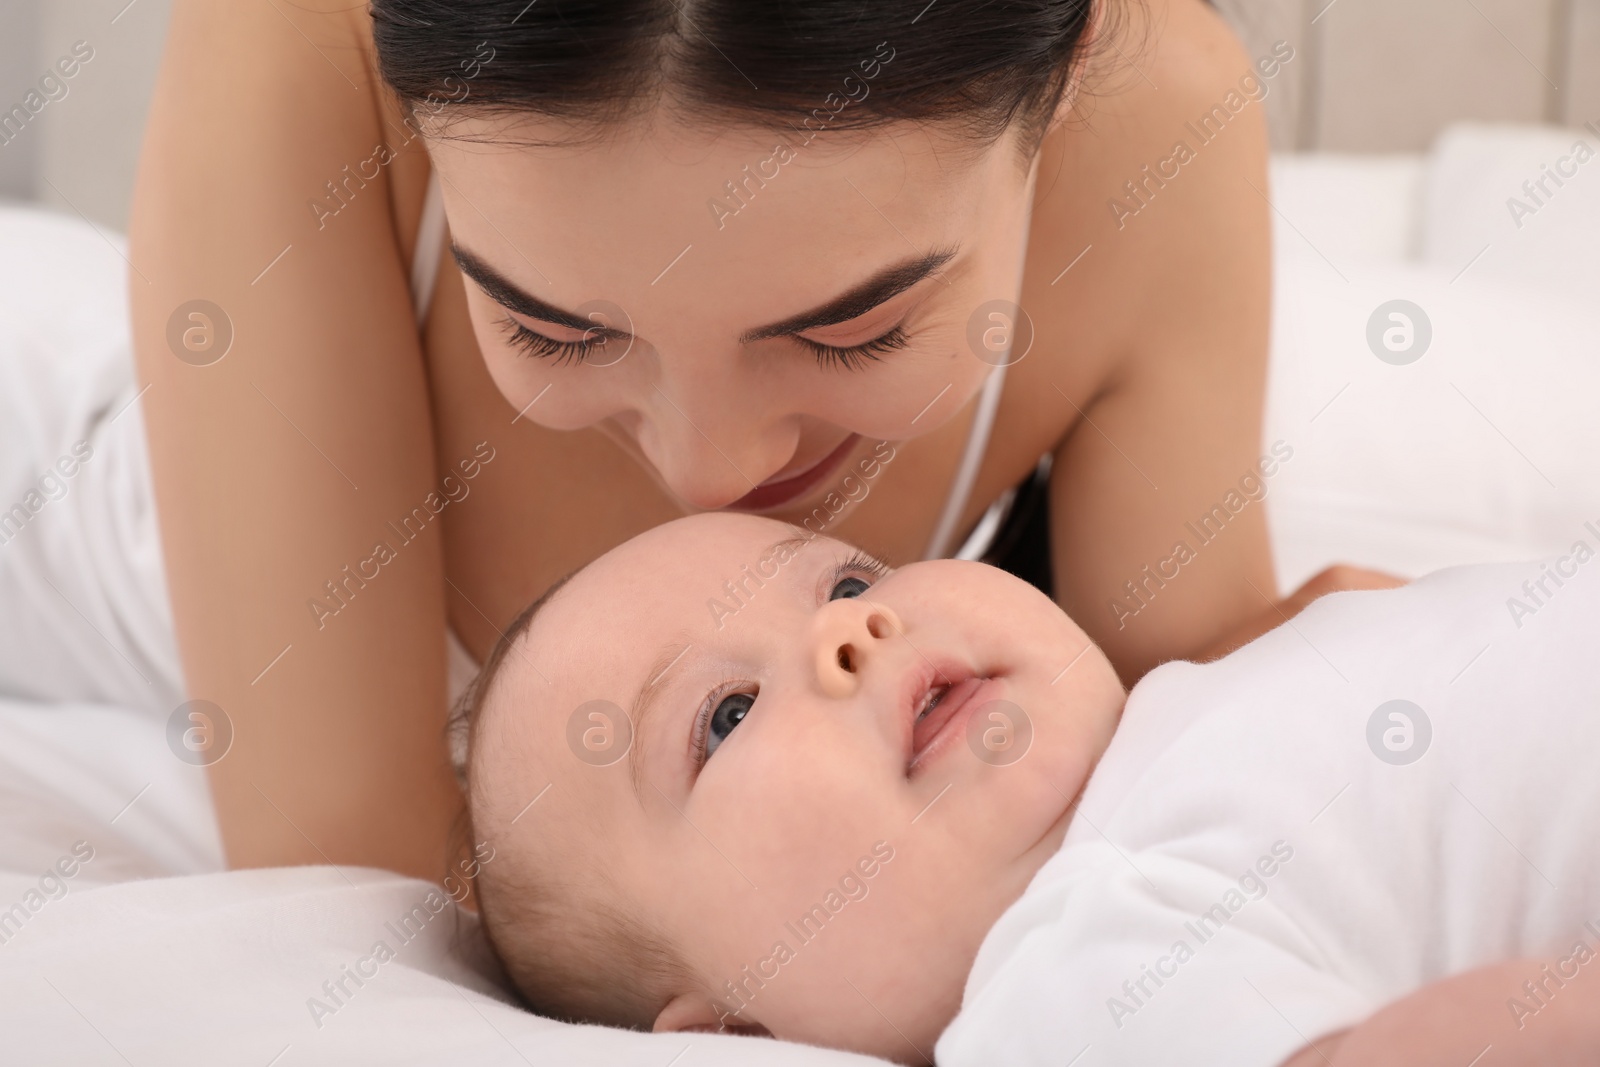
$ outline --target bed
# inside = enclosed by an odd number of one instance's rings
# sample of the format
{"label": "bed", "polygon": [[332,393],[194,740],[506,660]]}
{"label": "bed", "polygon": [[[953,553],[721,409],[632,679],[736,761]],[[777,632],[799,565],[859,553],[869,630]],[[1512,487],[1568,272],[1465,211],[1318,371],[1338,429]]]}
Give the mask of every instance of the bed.
{"label": "bed", "polygon": [[[203,771],[172,758],[162,722],[115,707],[0,700],[0,1011],[6,1023],[2,1059],[33,1064],[441,1064],[839,1065],[880,1061],[786,1043],[706,1034],[645,1034],[559,1024],[515,1008],[468,912],[426,904],[429,884],[378,871],[330,866],[226,873]],[[1270,392],[1264,439],[1293,447],[1266,496],[1282,591],[1336,560],[1416,575],[1450,564],[1559,554],[1600,522],[1600,306],[1600,161],[1590,162],[1528,214],[1506,204],[1583,140],[1600,150],[1595,131],[1462,124],[1446,130],[1427,153],[1389,156],[1285,155],[1274,158],[1271,191],[1277,256]],[[125,311],[120,239],[71,219],[13,206],[0,213],[0,309],[54,325],[59,344],[117,344]],[[1408,349],[1369,344],[1374,313],[1398,299],[1423,310],[1430,337],[1420,353],[1414,312]],[[345,977],[383,939],[396,955],[359,984]],[[1395,322],[1380,315],[1378,338]]]}

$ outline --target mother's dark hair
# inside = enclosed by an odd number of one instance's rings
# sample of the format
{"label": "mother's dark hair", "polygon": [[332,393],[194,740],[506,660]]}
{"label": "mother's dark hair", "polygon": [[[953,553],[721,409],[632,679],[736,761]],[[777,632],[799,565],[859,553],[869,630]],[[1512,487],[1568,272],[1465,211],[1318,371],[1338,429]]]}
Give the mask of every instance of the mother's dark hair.
{"label": "mother's dark hair", "polygon": [[[868,129],[899,120],[954,126],[978,147],[994,143],[1014,121],[1020,124],[1018,148],[1031,161],[1081,60],[1092,8],[1109,0],[533,0],[371,0],[379,72],[413,114],[447,99],[454,114],[535,113],[599,133],[668,100],[689,121],[804,130],[815,109],[825,116],[827,129]],[[853,101],[838,110],[825,104],[830,94]]]}

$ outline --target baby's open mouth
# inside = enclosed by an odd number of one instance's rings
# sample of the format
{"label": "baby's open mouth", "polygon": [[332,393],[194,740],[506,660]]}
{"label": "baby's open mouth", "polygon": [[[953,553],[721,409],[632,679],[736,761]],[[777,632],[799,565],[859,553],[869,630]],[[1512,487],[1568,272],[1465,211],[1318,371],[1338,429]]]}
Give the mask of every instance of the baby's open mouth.
{"label": "baby's open mouth", "polygon": [[915,710],[911,735],[911,749],[907,772],[911,772],[936,741],[940,740],[951,723],[970,702],[973,696],[989,682],[988,678],[969,676],[958,680],[945,678],[937,680],[927,688]]}
{"label": "baby's open mouth", "polygon": [[924,697],[922,705],[917,716],[917,721],[921,721],[936,707],[949,690],[950,685],[942,684],[930,688]]}

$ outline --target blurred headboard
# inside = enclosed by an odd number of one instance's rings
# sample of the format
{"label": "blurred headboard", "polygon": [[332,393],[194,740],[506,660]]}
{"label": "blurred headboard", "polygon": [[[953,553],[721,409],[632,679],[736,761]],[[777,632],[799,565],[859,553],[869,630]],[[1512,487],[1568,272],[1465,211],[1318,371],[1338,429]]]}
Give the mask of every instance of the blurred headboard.
{"label": "blurred headboard", "polygon": [[1281,85],[1276,109],[1268,102],[1274,148],[1359,152],[1422,151],[1445,124],[1462,119],[1575,126],[1600,118],[1600,0],[1214,0],[1244,40],[1251,56],[1267,54],[1275,40],[1288,40],[1303,60],[1283,68],[1291,80]]}
{"label": "blurred headboard", "polygon": [[98,225],[124,230],[145,118],[161,56],[171,0],[0,0],[0,113],[8,111],[81,40],[94,54],[66,83],[67,95],[46,104],[18,135],[0,146],[0,196],[38,200],[66,213],[80,213]]}
{"label": "blurred headboard", "polygon": [[[1298,51],[1267,101],[1274,146],[1278,150],[1421,151],[1444,124],[1457,119],[1577,124],[1600,119],[1600,0],[1215,0],[1242,36],[1251,56],[1265,55],[1280,38]],[[62,210],[80,212],[101,225],[124,228],[141,132],[159,59],[170,0],[0,0],[0,111],[8,110],[76,40],[89,41],[96,56],[74,80],[69,96],[44,109],[20,136],[0,146],[0,196],[39,199]]]}

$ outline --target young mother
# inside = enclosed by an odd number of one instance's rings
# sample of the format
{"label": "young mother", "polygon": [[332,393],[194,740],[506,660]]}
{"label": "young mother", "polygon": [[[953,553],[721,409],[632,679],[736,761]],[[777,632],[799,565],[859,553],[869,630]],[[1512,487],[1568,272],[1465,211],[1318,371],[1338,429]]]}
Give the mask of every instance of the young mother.
{"label": "young mother", "polygon": [[189,692],[223,706],[235,728],[233,750],[211,772],[231,865],[342,862],[438,877],[458,799],[440,740],[447,702],[447,634],[480,659],[518,609],[562,575],[639,531],[695,509],[754,510],[857,541],[892,562],[1009,547],[1074,615],[1130,682],[1161,660],[1213,651],[1278,621],[1317,591],[1370,578],[1340,570],[1278,606],[1259,489],[1292,449],[1260,441],[1269,311],[1269,216],[1262,97],[1294,51],[1251,57],[1199,0],[882,0],[799,4],[706,0],[303,0],[299,4],[177,0],[138,184],[131,235],[135,334],[170,590]]}

